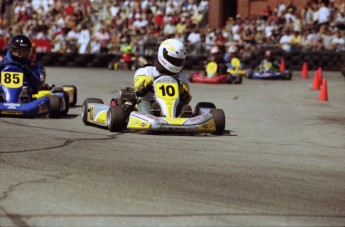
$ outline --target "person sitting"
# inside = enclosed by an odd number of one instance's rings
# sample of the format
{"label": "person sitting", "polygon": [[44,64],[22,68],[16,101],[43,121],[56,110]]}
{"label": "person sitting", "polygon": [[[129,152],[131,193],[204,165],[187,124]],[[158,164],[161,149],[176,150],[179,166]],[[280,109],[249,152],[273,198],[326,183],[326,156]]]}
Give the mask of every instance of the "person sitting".
{"label": "person sitting", "polygon": [[[40,73],[38,69],[32,66],[30,58],[32,50],[32,45],[31,41],[27,36],[23,35],[16,35],[11,38],[9,45],[9,49],[7,51],[5,56],[0,56],[0,72],[4,64],[8,63],[13,62],[19,63],[22,67],[24,75],[23,81],[23,85],[30,88],[30,93],[37,93],[41,84]],[[0,91],[0,99],[4,99],[2,88]]]}
{"label": "person sitting", "polygon": [[[219,47],[220,46],[213,46],[210,51],[210,56],[205,65],[205,68],[206,76],[210,78],[214,77],[218,75],[225,74],[227,73],[227,66],[226,62],[225,62],[221,51]],[[210,63],[216,63],[216,65],[212,64]]]}
{"label": "person sitting", "polygon": [[180,41],[176,39],[167,39],[162,42],[159,47],[157,57],[154,62],[154,65],[148,65],[143,67],[136,70],[134,77],[134,89],[137,95],[140,99],[138,105],[138,111],[142,113],[149,114],[151,113],[152,105],[154,101],[153,83],[156,78],[162,75],[166,75],[171,76],[175,78],[179,81],[179,100],[180,102],[177,108],[177,112],[180,117],[185,117],[183,113],[191,113],[192,108],[188,105],[192,98],[189,87],[188,80],[186,76],[182,71],[185,61],[186,56],[184,44]]}
{"label": "person sitting", "polygon": [[[228,49],[226,54],[224,56],[224,60],[227,64],[227,68],[229,69],[233,69],[237,68],[238,69],[242,69],[243,67],[240,55],[238,49],[236,45],[230,45]],[[238,64],[234,65],[233,64],[232,60],[235,59],[235,58],[239,60],[239,66]],[[236,63],[238,63],[237,61]]]}
{"label": "person sitting", "polygon": [[262,73],[268,72],[275,71],[279,70],[279,65],[278,61],[274,60],[273,56],[272,55],[272,51],[270,50],[266,50],[264,54],[264,58],[260,63],[259,68],[259,72]]}
{"label": "person sitting", "polygon": [[123,47],[122,52],[121,58],[126,65],[127,69],[131,70],[135,60],[134,60],[135,58],[132,53],[132,45],[128,44],[128,45]]}

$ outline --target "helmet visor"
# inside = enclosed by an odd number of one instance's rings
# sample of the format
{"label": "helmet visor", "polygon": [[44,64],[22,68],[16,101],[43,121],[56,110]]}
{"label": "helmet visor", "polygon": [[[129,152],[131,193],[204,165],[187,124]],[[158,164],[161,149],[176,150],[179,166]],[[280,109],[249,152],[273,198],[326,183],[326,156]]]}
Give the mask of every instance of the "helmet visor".
{"label": "helmet visor", "polygon": [[164,59],[165,59],[170,63],[175,66],[182,67],[184,65],[185,59],[177,58],[173,57],[168,55],[168,51],[165,49],[163,49],[163,55]]}
{"label": "helmet visor", "polygon": [[32,49],[30,48],[23,48],[11,47],[10,51],[11,51],[12,56],[13,56],[20,59],[29,59],[31,54]]}

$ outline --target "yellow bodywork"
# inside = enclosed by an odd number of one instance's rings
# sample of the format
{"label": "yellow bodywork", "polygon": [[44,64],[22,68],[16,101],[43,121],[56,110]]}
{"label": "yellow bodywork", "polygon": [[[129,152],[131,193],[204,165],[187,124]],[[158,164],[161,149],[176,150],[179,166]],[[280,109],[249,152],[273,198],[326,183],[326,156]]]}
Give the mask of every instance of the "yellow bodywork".
{"label": "yellow bodywork", "polygon": [[218,66],[216,62],[209,62],[206,67],[207,78],[208,77],[210,78],[216,76]]}
{"label": "yellow bodywork", "polygon": [[98,113],[95,117],[94,121],[101,124],[106,124],[107,120],[107,111],[102,111]]}
{"label": "yellow bodywork", "polygon": [[245,75],[246,73],[246,71],[242,69],[241,63],[239,59],[238,58],[234,58],[231,60],[231,64],[232,68],[227,70],[227,72],[228,72],[233,75],[239,75],[237,74]]}
{"label": "yellow bodywork", "polygon": [[202,131],[203,130],[211,131],[215,131],[216,129],[214,119],[212,119],[208,121],[203,124],[197,126],[198,129]]}
{"label": "yellow bodywork", "polygon": [[146,121],[136,117],[131,117],[129,120],[127,127],[130,128],[143,129],[147,129],[151,127],[151,124]]}

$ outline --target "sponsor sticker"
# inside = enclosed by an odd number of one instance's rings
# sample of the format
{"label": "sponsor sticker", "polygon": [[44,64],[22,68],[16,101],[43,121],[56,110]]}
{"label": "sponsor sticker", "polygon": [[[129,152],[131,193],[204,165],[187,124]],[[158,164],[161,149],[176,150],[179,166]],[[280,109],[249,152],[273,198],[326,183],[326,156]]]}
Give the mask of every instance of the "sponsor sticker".
{"label": "sponsor sticker", "polygon": [[5,106],[9,109],[15,109],[20,106],[20,104],[14,103],[4,103],[4,107]]}
{"label": "sponsor sticker", "polygon": [[12,111],[8,110],[10,111],[4,110],[3,111],[2,109],[1,114],[8,115],[23,115],[23,112],[21,111]]}

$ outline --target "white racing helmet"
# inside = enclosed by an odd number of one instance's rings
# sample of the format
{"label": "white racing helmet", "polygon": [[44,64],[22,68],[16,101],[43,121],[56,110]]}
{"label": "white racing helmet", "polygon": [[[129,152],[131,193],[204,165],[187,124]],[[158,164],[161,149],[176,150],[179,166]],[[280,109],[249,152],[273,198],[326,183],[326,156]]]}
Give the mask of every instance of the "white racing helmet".
{"label": "white racing helmet", "polygon": [[237,52],[237,48],[236,45],[230,45],[228,49],[228,52],[231,54],[235,54]]}
{"label": "white racing helmet", "polygon": [[186,55],[185,50],[184,44],[180,41],[176,39],[167,39],[162,42],[159,47],[158,52],[158,61],[164,68],[170,72],[175,73],[177,73],[181,71],[183,67],[185,60]]}

